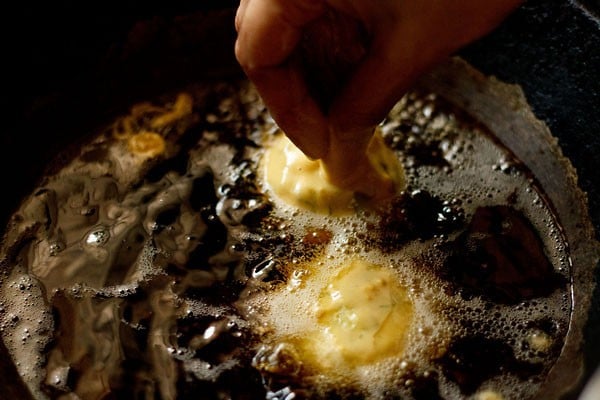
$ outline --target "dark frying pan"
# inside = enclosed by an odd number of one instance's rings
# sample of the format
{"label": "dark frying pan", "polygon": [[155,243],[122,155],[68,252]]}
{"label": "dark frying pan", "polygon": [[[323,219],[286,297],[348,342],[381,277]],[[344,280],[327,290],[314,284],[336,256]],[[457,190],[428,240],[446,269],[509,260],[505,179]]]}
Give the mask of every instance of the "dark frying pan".
{"label": "dark frying pan", "polygon": [[[29,2],[4,13],[1,36],[4,68],[2,85],[3,131],[0,135],[0,166],[3,173],[3,198],[0,221],[2,227],[23,196],[29,193],[49,162],[61,151],[94,131],[94,127],[114,115],[124,112],[133,101],[147,98],[195,80],[242,76],[233,55],[233,16],[237,0],[201,0],[193,3],[180,0],[165,2],[108,1],[85,4],[71,0],[59,2]],[[580,186],[588,195],[590,213],[596,232],[600,230],[600,149],[600,2],[589,0],[578,5],[567,1],[538,0],[527,2],[491,34],[461,51],[460,55],[485,74],[494,75],[504,82],[520,84],[537,117],[546,123],[577,170]],[[600,348],[594,343],[600,335],[600,289],[596,289],[585,333],[585,378],[581,385],[565,398],[576,399],[581,387],[600,363]],[[3,398],[25,399],[29,398],[0,341],[0,385]]]}

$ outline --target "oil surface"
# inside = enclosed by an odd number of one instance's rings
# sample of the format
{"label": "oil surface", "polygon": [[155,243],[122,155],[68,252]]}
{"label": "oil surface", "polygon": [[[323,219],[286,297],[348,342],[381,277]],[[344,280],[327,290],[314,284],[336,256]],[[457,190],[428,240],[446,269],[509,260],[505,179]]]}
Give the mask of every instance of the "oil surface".
{"label": "oil surface", "polygon": [[[490,133],[431,93],[410,93],[399,102],[381,126],[385,144],[395,151],[407,174],[408,187],[381,210],[357,208],[354,215],[340,217],[318,214],[290,206],[271,192],[259,168],[266,142],[280,133],[252,87],[242,82],[188,87],[183,94],[172,94],[132,107],[130,114],[111,122],[80,149],[82,153],[31,191],[7,227],[3,246],[0,321],[2,337],[20,373],[36,399],[106,399],[117,398],[164,399],[256,399],[329,398],[410,399],[525,399],[534,397],[561,351],[571,311],[569,250],[542,191],[523,165],[494,141]],[[328,330],[314,311],[333,276],[356,257],[386,270],[381,276],[394,277],[410,299],[411,319],[402,338],[399,354],[358,358],[359,362],[338,365],[335,371],[321,368],[319,351],[308,354],[301,341]]]}

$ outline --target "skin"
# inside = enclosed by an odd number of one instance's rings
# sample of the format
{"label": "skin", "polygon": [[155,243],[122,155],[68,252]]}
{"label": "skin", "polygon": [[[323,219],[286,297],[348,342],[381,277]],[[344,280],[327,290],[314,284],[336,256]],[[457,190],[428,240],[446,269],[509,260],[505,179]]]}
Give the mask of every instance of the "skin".
{"label": "skin", "polygon": [[[510,13],[521,4],[521,0],[241,0],[235,22],[238,35],[235,47],[236,57],[250,80],[254,83],[277,124],[294,143],[309,157],[323,160],[331,182],[373,197],[384,196],[393,191],[393,184],[384,180],[375,173],[364,154],[376,126],[419,76],[467,44],[490,32]],[[315,96],[315,86],[331,87],[324,101]],[[317,85],[309,78],[319,71],[323,74]],[[307,73],[305,60],[312,58],[313,69]]]}

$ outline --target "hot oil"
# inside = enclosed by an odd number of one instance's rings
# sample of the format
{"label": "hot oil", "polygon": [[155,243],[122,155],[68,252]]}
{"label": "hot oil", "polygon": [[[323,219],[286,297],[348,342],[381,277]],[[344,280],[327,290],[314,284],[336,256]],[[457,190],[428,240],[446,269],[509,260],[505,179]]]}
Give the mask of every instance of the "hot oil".
{"label": "hot oil", "polygon": [[[327,397],[342,391],[346,397],[391,398],[475,398],[494,395],[500,398],[529,398],[533,396],[559,353],[568,327],[570,304],[568,281],[569,265],[568,253],[559,228],[534,179],[522,165],[488,136],[484,129],[431,95],[419,96],[415,94],[404,99],[381,126],[388,145],[397,150],[409,174],[409,186],[382,214],[360,213],[354,217],[332,219],[287,208],[283,203],[275,207],[285,221],[296,221],[296,237],[302,237],[306,225],[329,229],[331,238],[323,254],[309,260],[294,259],[287,263],[288,281],[278,292],[255,296],[251,302],[249,314],[273,329],[273,343],[262,349],[276,361],[280,352],[294,354],[309,376],[307,381]],[[324,374],[297,352],[303,336],[328,327],[319,325],[313,312],[315,300],[328,284],[328,277],[343,267],[345,260],[357,255],[393,269],[401,283],[410,289],[416,316],[408,336],[406,349],[402,355],[362,366],[340,367]],[[258,364],[274,382],[274,391],[282,393],[295,386],[283,378],[278,383],[277,368],[264,366],[265,353]]]}
{"label": "hot oil", "polygon": [[[279,132],[255,92],[245,83],[186,88],[187,95],[175,94],[132,108],[131,113],[110,124],[81,149],[82,154],[36,188],[13,217],[4,239],[3,258],[9,275],[3,278],[1,320],[2,335],[20,373],[36,398],[67,398],[73,392],[81,398],[139,397],[144,398],[224,398],[446,398],[532,398],[560,353],[571,311],[568,248],[545,197],[528,171],[481,126],[432,94],[411,93],[401,100],[381,126],[385,142],[396,152],[407,172],[408,186],[384,211],[358,209],[354,216],[332,217],[290,207],[271,193],[259,169],[264,143]],[[313,309],[330,281],[349,259],[362,258],[387,270],[408,293],[413,312],[401,354],[332,369],[320,369],[319,354],[307,354],[301,340],[324,331]]]}

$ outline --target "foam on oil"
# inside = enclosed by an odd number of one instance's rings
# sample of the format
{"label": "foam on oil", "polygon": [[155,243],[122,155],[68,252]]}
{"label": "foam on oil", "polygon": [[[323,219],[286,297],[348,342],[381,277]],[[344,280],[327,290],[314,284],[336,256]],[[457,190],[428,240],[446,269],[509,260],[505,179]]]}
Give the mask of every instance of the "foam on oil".
{"label": "foam on oil", "polygon": [[[401,100],[381,126],[384,141],[397,155],[407,174],[408,188],[381,211],[358,208],[356,214],[340,217],[323,215],[289,205],[271,193],[258,167],[269,139],[279,132],[252,88],[244,83],[188,88],[188,94],[168,96],[154,104],[144,103],[110,124],[81,149],[81,154],[35,188],[13,217],[5,235],[2,260],[10,274],[2,278],[1,333],[19,372],[36,398],[127,396],[143,393],[148,398],[193,398],[200,390],[208,396],[288,398],[292,395],[309,398],[348,397],[383,398],[529,398],[535,394],[560,351],[571,311],[568,248],[541,189],[523,166],[481,127],[434,95],[413,93]],[[397,338],[405,342],[400,353],[322,370],[305,352],[300,339],[328,329],[318,319],[319,299],[346,264],[359,258],[386,271],[406,293],[412,312],[406,331]],[[527,257],[536,257],[541,266],[527,265]]]}

